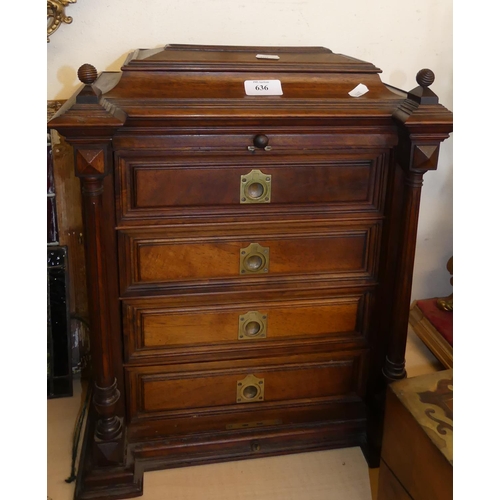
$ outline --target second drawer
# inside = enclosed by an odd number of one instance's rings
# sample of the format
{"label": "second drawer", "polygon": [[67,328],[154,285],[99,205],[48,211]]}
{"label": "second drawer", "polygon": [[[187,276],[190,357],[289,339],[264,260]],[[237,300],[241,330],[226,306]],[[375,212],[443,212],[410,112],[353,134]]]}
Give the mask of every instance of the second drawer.
{"label": "second drawer", "polygon": [[284,225],[263,223],[261,227],[245,226],[162,228],[119,231],[120,283],[122,296],[142,295],[164,291],[188,289],[192,291],[202,288],[205,293],[207,286],[218,287],[258,285],[264,283],[284,283],[302,280],[371,280],[376,279],[380,229],[381,224],[377,221],[355,223],[328,221],[302,221]]}

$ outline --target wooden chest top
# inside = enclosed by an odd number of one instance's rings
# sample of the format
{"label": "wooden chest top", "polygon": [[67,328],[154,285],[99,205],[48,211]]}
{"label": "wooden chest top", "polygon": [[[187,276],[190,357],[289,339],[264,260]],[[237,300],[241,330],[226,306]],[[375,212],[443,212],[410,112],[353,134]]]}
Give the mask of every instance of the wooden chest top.
{"label": "wooden chest top", "polygon": [[[255,124],[299,126],[371,125],[392,125],[392,113],[405,99],[406,93],[384,84],[378,75],[381,71],[372,64],[339,54],[322,47],[233,47],[168,45],[159,49],[140,49],[130,54],[119,72],[104,72],[91,84],[106,102],[105,108],[122,124],[108,122],[112,125],[155,128],[162,127],[218,127],[222,120],[231,122],[234,126]],[[87,109],[85,124],[79,117],[79,110],[74,108],[68,113],[73,101],[53,120],[52,125],[59,127],[77,126],[86,129],[101,121],[96,114],[96,122],[89,120]],[[246,95],[245,81],[270,81],[279,81],[283,95]],[[360,84],[366,85],[368,92],[358,98],[348,94]]]}

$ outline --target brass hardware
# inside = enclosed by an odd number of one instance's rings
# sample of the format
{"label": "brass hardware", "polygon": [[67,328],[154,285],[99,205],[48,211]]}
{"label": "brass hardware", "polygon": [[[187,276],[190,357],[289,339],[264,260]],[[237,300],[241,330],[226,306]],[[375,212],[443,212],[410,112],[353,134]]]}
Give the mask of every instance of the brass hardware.
{"label": "brass hardware", "polygon": [[70,3],[76,3],[77,0],[47,0],[47,42],[50,42],[49,37],[59,28],[62,23],[70,24],[73,20],[71,16],[66,16],[65,9]]}
{"label": "brass hardware", "polygon": [[251,374],[248,375],[242,380],[237,381],[236,403],[247,403],[262,402],[264,399],[264,379],[260,379]]}
{"label": "brass hardware", "polygon": [[265,174],[258,170],[253,170],[245,175],[241,175],[240,190],[240,204],[265,203],[270,203],[271,199],[271,175]]}
{"label": "brass hardware", "polygon": [[269,247],[263,247],[257,243],[251,243],[251,244],[240,250],[240,274],[258,274],[267,273],[269,269]]}
{"label": "brass hardware", "polygon": [[278,419],[273,420],[266,420],[255,422],[249,422],[234,424],[227,424],[226,427],[227,430],[232,430],[250,428],[261,427],[266,426],[277,425],[282,424],[282,420]]}
{"label": "brass hardware", "polygon": [[267,315],[256,311],[250,311],[245,314],[239,316],[238,340],[249,340],[261,338],[266,338],[267,334]]}
{"label": "brass hardware", "polygon": [[272,147],[268,145],[269,141],[269,139],[266,135],[262,134],[259,134],[254,137],[252,146],[248,146],[248,150],[252,152],[253,152],[257,149],[262,149],[266,151],[268,151],[272,150]]}
{"label": "brass hardware", "polygon": [[[258,148],[256,148],[253,146],[249,146],[247,147],[249,151],[253,152]],[[271,146],[267,146],[264,148],[262,148],[266,151],[271,151],[272,149],[272,147]]]}
{"label": "brass hardware", "polygon": [[259,442],[257,441],[255,441],[251,443],[251,450],[255,452],[260,451],[261,447]]}
{"label": "brass hardware", "polygon": [[[437,307],[442,310],[448,312],[453,311],[453,293],[447,297],[439,298],[437,301]],[[447,261],[447,269],[451,276],[450,280],[450,284],[453,285],[453,256]]]}

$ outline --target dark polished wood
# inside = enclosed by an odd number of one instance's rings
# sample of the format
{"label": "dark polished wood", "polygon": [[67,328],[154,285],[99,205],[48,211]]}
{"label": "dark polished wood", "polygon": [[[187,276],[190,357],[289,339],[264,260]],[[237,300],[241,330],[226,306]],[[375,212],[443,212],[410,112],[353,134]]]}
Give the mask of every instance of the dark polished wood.
{"label": "dark polished wood", "polygon": [[431,70],[423,69],[417,75],[418,87],[409,92],[407,99],[394,111],[393,116],[397,123],[400,143],[396,151],[397,159],[404,172],[403,183],[402,225],[400,231],[400,251],[396,265],[396,284],[394,310],[394,320],[391,327],[391,332],[384,372],[389,382],[406,377],[404,354],[405,354],[407,328],[409,317],[409,309],[417,233],[419,207],[424,174],[429,170],[435,170],[437,166],[440,142],[447,138],[450,128],[444,124],[451,113],[438,103],[438,98],[428,87],[434,80],[434,75]]}
{"label": "dark polished wood", "polygon": [[[74,148],[76,174],[81,180],[85,234],[94,385],[94,403],[86,432],[76,498],[115,499],[141,495],[143,472],[148,470],[362,444],[371,465],[378,465],[386,382],[404,376],[404,355],[422,174],[436,167],[440,143],[451,131],[451,113],[440,105],[431,90],[432,72],[420,72],[417,87],[408,94],[383,84],[374,65],[320,48],[177,46],[132,52],[119,73],[99,73],[89,64],[78,71],[83,86],[49,123]],[[283,96],[246,96],[244,80],[280,79]],[[347,94],[362,81],[370,91],[357,99]],[[255,54],[277,54],[278,60],[256,59]]]}

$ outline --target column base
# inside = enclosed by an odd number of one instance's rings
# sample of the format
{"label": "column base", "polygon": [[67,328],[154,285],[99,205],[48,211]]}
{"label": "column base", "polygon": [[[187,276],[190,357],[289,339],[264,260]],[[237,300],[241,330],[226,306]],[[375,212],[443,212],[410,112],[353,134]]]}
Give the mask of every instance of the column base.
{"label": "column base", "polygon": [[405,368],[405,360],[401,363],[395,363],[386,358],[384,366],[382,372],[388,384],[389,383],[406,378],[407,374]]}

